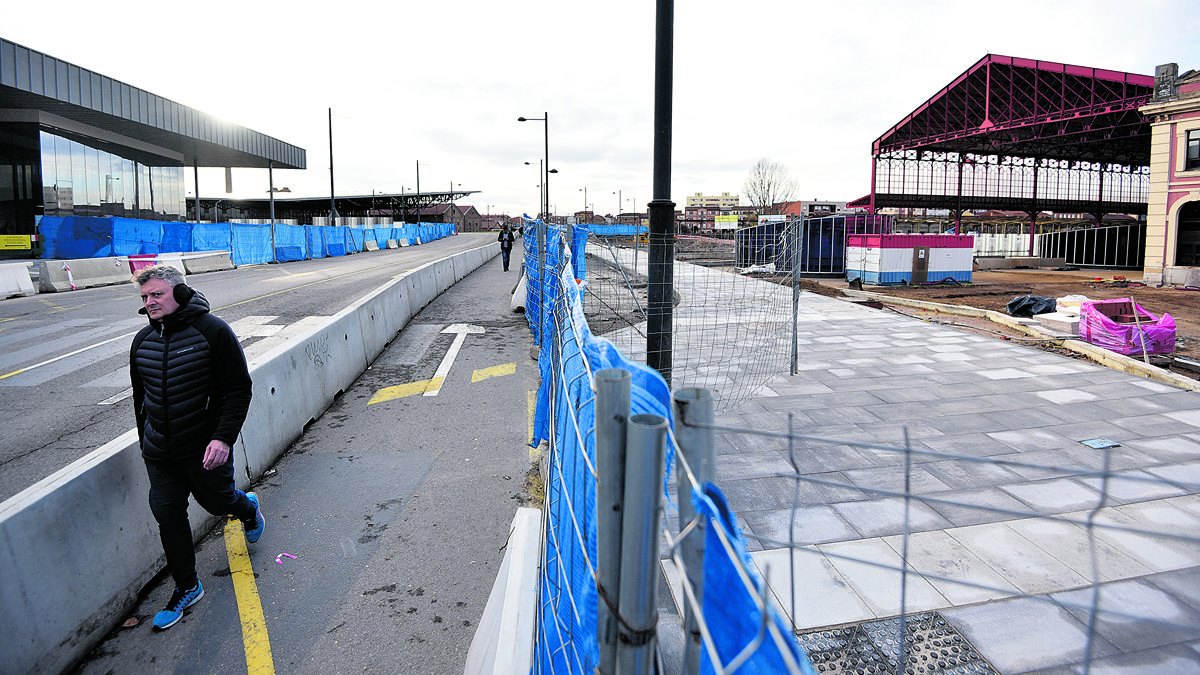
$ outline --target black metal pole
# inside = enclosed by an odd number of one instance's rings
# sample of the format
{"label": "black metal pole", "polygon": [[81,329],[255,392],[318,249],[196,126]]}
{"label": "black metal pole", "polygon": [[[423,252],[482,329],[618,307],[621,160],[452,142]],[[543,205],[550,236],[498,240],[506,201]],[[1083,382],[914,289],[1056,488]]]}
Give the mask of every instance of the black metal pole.
{"label": "black metal pole", "polygon": [[332,126],[332,110],[331,106],[328,110],[329,144],[330,168],[331,200],[330,225],[336,225],[336,220],[338,216],[335,203],[334,176],[333,149]]}
{"label": "black metal pole", "polygon": [[547,218],[549,217],[549,203],[548,178],[550,171],[550,167],[548,155],[548,111],[544,111],[544,152],[545,164],[544,168],[545,172],[543,180],[544,190],[544,212]]}
{"label": "black metal pole", "polygon": [[653,178],[653,198],[649,205],[648,299],[647,320],[647,365],[657,370],[670,386],[672,363],[673,263],[674,255],[674,203],[670,200],[671,168],[673,61],[673,0],[656,0],[655,104]]}

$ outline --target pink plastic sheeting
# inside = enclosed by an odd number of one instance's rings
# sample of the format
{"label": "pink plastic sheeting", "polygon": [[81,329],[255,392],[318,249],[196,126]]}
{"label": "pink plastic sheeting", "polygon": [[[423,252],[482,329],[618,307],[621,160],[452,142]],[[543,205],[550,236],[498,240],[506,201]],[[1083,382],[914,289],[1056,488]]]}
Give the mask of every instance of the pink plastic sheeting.
{"label": "pink plastic sheeting", "polygon": [[1176,323],[1168,313],[1157,317],[1134,303],[1135,311],[1141,316],[1149,316],[1149,320],[1140,322],[1140,326],[1134,323],[1117,323],[1103,313],[1096,306],[1131,302],[1127,299],[1082,302],[1080,312],[1080,337],[1087,342],[1124,355],[1139,355],[1143,353],[1142,341],[1145,340],[1145,351],[1149,354],[1170,354],[1175,348]]}

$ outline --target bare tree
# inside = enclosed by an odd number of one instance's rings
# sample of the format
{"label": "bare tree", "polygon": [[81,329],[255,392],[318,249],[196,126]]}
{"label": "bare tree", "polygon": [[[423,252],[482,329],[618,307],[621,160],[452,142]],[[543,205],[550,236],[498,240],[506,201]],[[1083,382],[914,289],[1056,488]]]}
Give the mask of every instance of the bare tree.
{"label": "bare tree", "polygon": [[764,158],[759,160],[752,169],[744,187],[744,191],[748,200],[758,211],[759,215],[775,215],[781,210],[784,202],[793,201],[797,190],[796,184],[782,165]]}

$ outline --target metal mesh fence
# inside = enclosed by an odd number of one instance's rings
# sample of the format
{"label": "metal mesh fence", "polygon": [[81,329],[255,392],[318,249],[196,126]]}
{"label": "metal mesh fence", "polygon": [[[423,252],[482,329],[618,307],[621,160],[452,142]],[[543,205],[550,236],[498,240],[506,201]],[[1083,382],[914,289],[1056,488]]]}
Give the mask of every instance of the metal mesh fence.
{"label": "metal mesh fence", "polygon": [[[698,387],[713,390],[718,410],[726,409],[760,391],[773,378],[788,371],[791,353],[792,279],[790,268],[771,264],[737,268],[738,250],[733,240],[702,237],[678,237],[676,245],[671,294],[675,303],[672,329],[672,388]],[[637,244],[632,237],[592,237],[587,244],[588,275],[583,294],[584,313],[593,330],[612,342],[631,359],[646,363],[646,317],[648,256],[645,244]],[[753,243],[759,249],[770,246],[773,254],[776,241]],[[790,237],[789,230],[779,233],[778,238]]]}
{"label": "metal mesh fence", "polygon": [[[967,352],[968,344],[987,340],[822,298],[807,300],[800,314],[799,342],[809,351],[801,375],[770,383],[780,392],[805,395],[803,413],[785,413],[797,402],[736,404],[764,388],[740,391],[743,369],[701,383],[723,412],[716,423],[690,420],[664,410],[665,387],[587,326],[625,324],[604,334],[637,333],[644,250],[590,241],[586,284],[563,272],[567,237],[551,235],[545,267],[560,271],[550,282],[542,365],[545,404],[539,399],[540,436],[551,440],[546,466],[547,536],[539,612],[537,673],[591,672],[599,664],[596,613],[610,601],[596,586],[595,371],[615,366],[643,373],[642,387],[634,387],[632,412],[652,410],[675,420],[668,442],[660,553],[673,600],[680,607],[701,607],[692,626],[687,618],[659,617],[684,622],[684,657],[673,662],[663,638],[658,672],[691,672],[687,649],[694,646],[700,672],[945,673],[1024,672],[1055,667],[1074,672],[1145,666],[1141,672],[1193,672],[1199,662],[1193,646],[1200,635],[1200,594],[1194,581],[1200,564],[1200,472],[1196,409],[1168,387],[1134,383],[1161,398],[1113,397],[1112,407],[1141,407],[1147,414],[1128,419],[1130,429],[1160,428],[1137,451],[1108,440],[1073,453],[1057,431],[1082,439],[1112,408],[1089,411],[1074,405],[1125,386],[1099,369],[1008,344],[979,348],[983,358],[1005,365],[983,377]],[[705,297],[707,290],[762,281],[693,262],[676,263],[676,290],[681,297]],[[864,416],[855,398],[870,398],[858,372],[881,367],[912,386],[894,387],[872,401],[895,401],[889,417]],[[718,452],[708,469],[688,459],[697,431]],[[725,337],[743,335],[716,299],[705,319],[713,325],[729,324]],[[623,283],[628,306],[603,291],[601,266]],[[975,400],[950,395],[966,386],[965,373],[984,381],[985,396]],[[998,428],[992,435],[963,434],[973,442],[950,441],[950,429]],[[1045,374],[1044,390],[998,383]],[[706,543],[701,564],[687,551],[697,532]],[[902,422],[927,408],[943,416],[937,421]],[[786,359],[762,370],[765,381],[787,372]],[[774,311],[790,324],[791,306],[779,300]],[[913,343],[927,346],[926,358],[905,354]],[[1061,420],[1034,405],[1060,404]],[[694,369],[725,362],[715,351]],[[708,273],[738,279],[721,287]],[[696,384],[675,382],[677,398]],[[799,433],[798,424],[821,430],[825,435]],[[689,360],[677,341],[676,365]],[[750,312],[745,320],[781,321]],[[871,352],[839,351],[848,343]],[[771,333],[786,344],[787,329]],[[741,349],[735,336],[726,350]]]}
{"label": "metal mesh fence", "polygon": [[[537,236],[526,230],[526,261],[531,271],[529,304],[541,297],[541,311],[527,312],[540,337],[542,382],[535,425],[535,438],[550,441],[542,469],[545,486],[545,538],[539,585],[533,673],[590,673],[601,664],[597,617],[601,603],[617,617],[623,631],[635,636],[653,634],[630,629],[628,613],[614,603],[611,590],[598,589],[596,416],[595,372],[616,367],[633,373],[630,414],[651,413],[670,419],[669,391],[656,372],[626,358],[611,343],[593,336],[584,317],[580,286],[574,281],[567,232],[549,227],[540,263],[535,261]],[[710,553],[706,558],[704,597],[718,598],[707,605],[713,610],[698,616],[699,634],[696,666],[713,673],[733,672],[744,665],[760,668],[759,672],[812,672],[769,601],[762,578],[750,563],[734,517],[725,510],[718,490],[708,495],[696,492],[701,506],[696,521],[704,521]],[[680,569],[688,570],[678,551],[684,536],[665,532],[665,554],[675,558]],[[699,591],[685,580],[680,584],[681,592],[697,599]],[[677,452],[671,435],[665,462],[671,468]],[[642,573],[656,579],[661,573],[656,564]],[[547,270],[545,279],[538,280],[537,269]],[[699,529],[685,524],[686,533]]]}

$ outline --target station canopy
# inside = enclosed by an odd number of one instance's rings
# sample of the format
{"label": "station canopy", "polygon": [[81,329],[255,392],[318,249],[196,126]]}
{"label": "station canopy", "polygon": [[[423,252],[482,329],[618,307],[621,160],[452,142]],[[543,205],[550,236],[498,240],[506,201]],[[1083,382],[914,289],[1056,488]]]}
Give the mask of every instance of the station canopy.
{"label": "station canopy", "polygon": [[861,206],[938,208],[958,212],[968,209],[1005,209],[1035,213],[1041,210],[1082,213],[1146,213],[1150,155],[1150,123],[1137,109],[1150,99],[1154,85],[1153,76],[988,54],[875,140],[872,147],[873,165],[872,194],[852,204]]}

